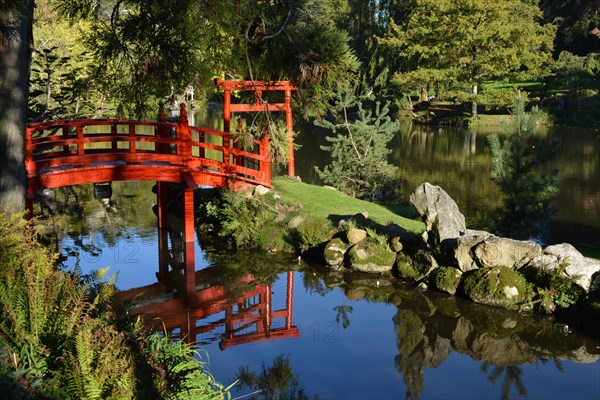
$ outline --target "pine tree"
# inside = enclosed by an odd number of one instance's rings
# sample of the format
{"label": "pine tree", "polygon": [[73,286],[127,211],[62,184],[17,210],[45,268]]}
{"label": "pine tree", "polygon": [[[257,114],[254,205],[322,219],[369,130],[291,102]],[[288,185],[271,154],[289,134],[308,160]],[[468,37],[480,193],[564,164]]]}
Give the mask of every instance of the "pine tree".
{"label": "pine tree", "polygon": [[[391,150],[386,146],[400,127],[398,121],[391,121],[388,104],[382,106],[377,102],[373,111],[367,109],[351,94],[339,97],[337,105],[340,119],[334,123],[326,120],[315,123],[330,130],[336,135],[325,138],[331,144],[320,148],[331,153],[331,162],[322,169],[315,168],[321,179],[339,190],[359,198],[373,199],[382,195],[393,183],[395,179],[396,167],[388,163],[387,157]],[[356,106],[357,118],[351,121],[347,113]]]}

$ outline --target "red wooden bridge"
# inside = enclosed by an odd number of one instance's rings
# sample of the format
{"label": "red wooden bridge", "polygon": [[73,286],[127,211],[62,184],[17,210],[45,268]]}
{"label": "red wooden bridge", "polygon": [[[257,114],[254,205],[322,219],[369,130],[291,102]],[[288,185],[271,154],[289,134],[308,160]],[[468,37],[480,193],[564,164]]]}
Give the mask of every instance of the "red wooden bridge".
{"label": "red wooden bridge", "polygon": [[[195,282],[201,278],[202,271],[195,272],[194,237],[194,190],[201,186],[238,188],[258,185],[271,186],[271,163],[269,155],[269,139],[266,132],[261,140],[254,140],[249,149],[242,148],[230,130],[231,114],[235,112],[285,112],[289,143],[288,175],[294,176],[293,138],[291,101],[292,85],[287,81],[271,82],[228,81],[216,80],[216,84],[224,93],[224,132],[189,125],[186,104],[181,104],[177,122],[167,122],[164,113],[160,111],[158,121],[143,121],[112,119],[64,120],[27,124],[25,162],[28,179],[28,201],[31,215],[34,196],[38,190],[90,183],[102,183],[120,180],[145,180],[156,181],[159,246],[159,283],[147,288],[125,292],[123,296],[150,294],[164,291],[168,276],[183,273],[184,280],[175,287],[188,300],[174,299],[136,309],[137,313],[150,314],[157,313],[167,321],[169,329],[178,329],[190,339],[221,326],[225,326],[221,348],[250,341],[299,336],[298,328],[291,325],[291,296],[293,288],[293,276],[288,274],[286,309],[272,311],[271,285],[259,285],[235,300],[228,300],[223,286],[198,289]],[[169,245],[167,238],[167,206],[176,202],[182,212],[181,241],[182,265],[175,265],[164,257]],[[226,317],[218,322],[189,330],[189,324],[219,311],[226,311]],[[231,91],[254,91],[255,97],[253,104],[231,104]],[[271,104],[263,98],[263,91],[284,91],[283,102]],[[272,319],[284,319],[283,327],[273,326]],[[173,311],[178,317],[165,318]],[[247,283],[254,279],[248,275]],[[194,320],[189,320],[191,312]]]}
{"label": "red wooden bridge", "polygon": [[[92,119],[51,121],[27,124],[25,163],[28,178],[28,197],[30,205],[37,190],[89,183],[111,182],[118,180],[152,180],[158,182],[159,229],[165,225],[166,213],[163,206],[168,195],[163,184],[168,182],[181,184],[184,215],[184,242],[194,243],[193,191],[200,186],[225,187],[235,188],[258,185],[271,186],[271,164],[269,154],[269,139],[266,133],[261,140],[255,140],[247,150],[241,147],[229,130],[232,112],[251,112],[282,111],[286,113],[286,121],[289,137],[289,153],[288,174],[294,176],[291,94],[295,87],[286,81],[268,82],[215,80],[216,85],[224,92],[224,132],[189,125],[186,104],[181,104],[178,122],[167,122],[163,112],[159,113],[158,121],[142,121],[111,119],[100,120]],[[231,91],[255,91],[255,100],[253,104],[231,104]],[[269,103],[262,98],[263,91],[284,91],[284,101],[280,103]]]}
{"label": "red wooden bridge", "polygon": [[[28,176],[30,196],[36,190],[87,183],[106,182],[117,180],[150,180],[181,183],[189,188],[201,185],[218,187],[245,184],[270,186],[271,170],[268,150],[269,142],[266,133],[261,141],[254,141],[251,151],[242,149],[236,143],[236,137],[230,133],[231,113],[238,112],[284,111],[290,140],[288,174],[294,175],[291,99],[292,85],[286,81],[269,82],[235,81],[215,80],[216,85],[224,92],[224,132],[189,126],[185,104],[181,104],[178,123],[167,122],[162,111],[157,122],[110,119],[106,120],[91,119],[50,121],[27,124],[25,164]],[[255,92],[254,104],[231,104],[231,91],[250,90]],[[269,103],[261,99],[264,90],[283,91],[285,95],[283,103]]]}
{"label": "red wooden bridge", "polygon": [[118,180],[148,180],[181,183],[190,188],[196,188],[200,185],[219,187],[246,184],[270,186],[270,162],[268,154],[268,137],[254,143],[254,152],[235,147],[235,137],[230,133],[189,126],[185,104],[182,103],[178,123],[123,120],[63,120],[28,124],[26,135],[26,166],[29,182],[29,191],[88,183],[107,182]]}

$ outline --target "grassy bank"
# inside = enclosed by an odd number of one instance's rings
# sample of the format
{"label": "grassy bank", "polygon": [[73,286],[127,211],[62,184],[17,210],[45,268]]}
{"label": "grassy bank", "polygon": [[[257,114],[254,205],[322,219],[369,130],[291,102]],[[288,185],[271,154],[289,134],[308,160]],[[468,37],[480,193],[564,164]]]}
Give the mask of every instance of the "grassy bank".
{"label": "grassy bank", "polygon": [[303,215],[326,219],[336,223],[341,219],[361,213],[368,212],[368,218],[378,224],[385,226],[391,224],[396,224],[409,231],[420,234],[424,228],[423,223],[414,219],[411,215],[412,210],[411,206],[396,204],[379,204],[353,198],[341,192],[331,188],[307,184],[287,177],[279,177],[273,180],[274,190],[281,195],[284,200],[297,201],[301,203],[303,207],[301,213]]}
{"label": "grassy bank", "polygon": [[383,230],[392,225],[417,234],[423,231],[425,225],[411,217],[411,207],[397,204],[391,205],[378,204],[356,199],[334,189],[303,183],[295,179],[280,177],[273,180],[273,190],[266,194],[249,196],[224,190],[206,189],[199,197],[200,201],[197,212],[199,231],[202,238],[207,242],[215,242],[215,231],[220,236],[219,243],[221,248],[225,237],[234,248],[258,248],[272,252],[300,252],[330,239],[338,230],[338,225],[341,220],[360,220],[367,223],[375,230]]}

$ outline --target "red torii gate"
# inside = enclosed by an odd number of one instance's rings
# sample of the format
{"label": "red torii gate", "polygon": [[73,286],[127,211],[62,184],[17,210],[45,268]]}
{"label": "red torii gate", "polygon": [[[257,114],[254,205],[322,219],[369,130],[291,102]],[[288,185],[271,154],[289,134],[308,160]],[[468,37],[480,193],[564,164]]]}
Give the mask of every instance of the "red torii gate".
{"label": "red torii gate", "polygon": [[[292,106],[291,102],[292,92],[296,87],[288,81],[275,81],[271,82],[257,81],[228,81],[216,78],[215,83],[224,93],[224,132],[230,132],[231,114],[235,112],[254,112],[277,111],[286,113],[286,123],[288,134],[288,150],[289,154],[288,163],[288,176],[295,176],[294,153],[294,148]],[[255,91],[255,97],[254,103],[250,104],[231,104],[231,91]],[[284,91],[284,103],[269,103],[262,100],[262,91]]]}

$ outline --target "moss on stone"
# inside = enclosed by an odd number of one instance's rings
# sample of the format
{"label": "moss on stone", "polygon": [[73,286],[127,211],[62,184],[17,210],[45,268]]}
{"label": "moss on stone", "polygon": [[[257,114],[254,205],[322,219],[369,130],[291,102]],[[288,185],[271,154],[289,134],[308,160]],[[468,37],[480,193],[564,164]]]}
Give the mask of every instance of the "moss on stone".
{"label": "moss on stone", "polygon": [[529,291],[527,282],[524,278],[511,268],[504,266],[497,266],[495,267],[488,267],[479,269],[465,275],[463,281],[463,288],[466,295],[474,302],[513,310],[520,309],[524,303],[528,300]]}
{"label": "moss on stone", "polygon": [[399,253],[396,262],[395,266],[398,276],[402,278],[414,281],[418,280],[421,275],[421,273],[414,265],[411,259],[403,253]]}
{"label": "moss on stone", "polygon": [[456,268],[452,267],[447,267],[443,266],[439,267],[432,272],[431,278],[431,283],[434,287],[443,292],[453,295],[455,294],[460,283],[462,275],[462,272]]}
{"label": "moss on stone", "polygon": [[348,267],[359,271],[368,272],[383,272],[390,271],[393,267],[397,255],[387,247],[374,238],[370,237],[351,247],[348,252]]}
{"label": "moss on stone", "polygon": [[350,245],[340,238],[334,238],[327,243],[324,250],[324,258],[328,265],[334,266],[338,266],[343,263],[346,252],[350,246]]}

